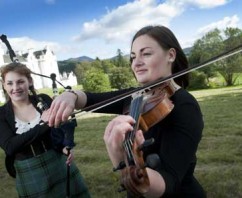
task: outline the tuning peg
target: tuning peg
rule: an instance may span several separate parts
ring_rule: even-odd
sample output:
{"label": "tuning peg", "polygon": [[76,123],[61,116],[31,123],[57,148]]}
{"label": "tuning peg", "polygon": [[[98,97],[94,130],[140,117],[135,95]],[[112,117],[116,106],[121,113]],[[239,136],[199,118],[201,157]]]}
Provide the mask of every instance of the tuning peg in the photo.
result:
{"label": "tuning peg", "polygon": [[138,149],[143,151],[144,149],[151,145],[155,142],[154,138],[152,138],[145,140],[144,143],[139,146]]}
{"label": "tuning peg", "polygon": [[113,168],[113,172],[118,171],[116,170],[120,170],[126,167],[126,165],[124,161],[121,161],[117,167],[115,168]]}
{"label": "tuning peg", "polygon": [[159,157],[158,154],[151,154],[146,157],[146,161],[145,166],[150,168],[154,170],[157,170],[158,171],[161,166],[161,162]]}
{"label": "tuning peg", "polygon": [[124,191],[126,191],[125,187],[121,184],[117,191],[120,193]]}

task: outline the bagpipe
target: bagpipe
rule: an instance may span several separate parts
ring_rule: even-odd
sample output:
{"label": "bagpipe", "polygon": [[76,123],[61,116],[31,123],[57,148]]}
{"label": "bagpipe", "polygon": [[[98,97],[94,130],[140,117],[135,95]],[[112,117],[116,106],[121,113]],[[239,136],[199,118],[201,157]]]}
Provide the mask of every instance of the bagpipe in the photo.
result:
{"label": "bagpipe", "polygon": [[[61,130],[62,128],[65,132],[65,134],[63,134],[64,141],[62,143],[63,145],[71,148],[75,145],[74,142],[74,137],[73,132],[74,134],[74,129],[77,125],[77,123],[74,114],[72,117],[72,121],[61,125]],[[60,82],[56,79],[56,74],[53,73],[49,76],[33,72],[32,70],[31,73],[31,74],[36,75],[52,80],[52,87],[53,95],[54,93],[53,100],[58,94],[57,83],[60,85],[67,91],[71,90],[71,86],[65,86]],[[1,35],[0,37],[3,43],[5,43],[6,46],[8,50],[11,61],[14,62],[18,63],[19,61],[17,57],[8,40],[6,35]],[[49,107],[45,101],[42,98],[35,94],[35,92],[32,92],[38,104],[37,105],[38,109],[42,112],[48,109]],[[60,140],[58,140],[58,144],[60,144]],[[57,140],[57,137],[54,137],[55,140]]]}
{"label": "bagpipe", "polygon": [[[75,146],[74,139],[74,135],[75,129],[77,126],[77,122],[75,116],[76,115],[71,115],[72,119],[68,122],[64,123],[57,128],[52,127],[51,130],[51,134],[52,142],[54,149],[59,150],[64,147],[67,149],[67,156],[69,156],[70,152],[71,149]],[[56,74],[53,73],[49,76],[37,73],[31,71],[31,74],[40,76],[46,78],[51,79],[52,81],[52,87],[53,95],[54,93],[53,100],[58,94],[57,83],[61,85],[64,89],[65,91],[69,91],[71,90],[71,86],[65,86],[60,82],[56,79]],[[45,100],[39,95],[37,95],[35,91],[31,91],[32,94],[34,98],[37,103],[36,108],[41,112],[48,110],[49,106]],[[17,57],[8,40],[6,35],[1,35],[0,38],[5,45],[6,45],[11,61],[15,63],[19,63],[19,61]],[[6,156],[5,160],[5,164],[8,172],[10,176],[15,177],[16,174],[13,165],[13,161],[14,159],[10,156]],[[70,197],[70,167],[71,166],[67,165],[67,176],[66,197]]]}

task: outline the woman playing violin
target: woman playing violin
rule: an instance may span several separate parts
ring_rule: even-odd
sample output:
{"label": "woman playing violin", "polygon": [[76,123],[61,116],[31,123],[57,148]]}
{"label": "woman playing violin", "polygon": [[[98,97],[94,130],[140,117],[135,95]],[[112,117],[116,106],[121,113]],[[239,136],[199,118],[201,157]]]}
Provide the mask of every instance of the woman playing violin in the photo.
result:
{"label": "woman playing violin", "polygon": [[[202,114],[195,98],[184,89],[188,86],[188,76],[184,75],[180,77],[170,81],[175,92],[169,98],[174,106],[171,112],[163,119],[150,128],[146,132],[139,130],[136,132],[135,141],[140,146],[146,139],[154,138],[154,143],[146,148],[143,152],[144,162],[150,154],[157,154],[159,158],[160,162],[156,168],[146,168],[148,178],[150,183],[146,192],[140,195],[147,197],[192,197],[197,198],[206,196],[201,186],[193,175],[196,164],[196,152],[202,136],[203,124]],[[184,70],[188,67],[188,62],[174,34],[167,28],[163,26],[147,26],[138,31],[132,40],[130,57],[132,70],[137,80],[142,86],[162,78],[167,77],[174,73]],[[70,93],[66,93],[53,102],[51,109],[51,115],[49,119],[49,124],[53,125],[65,120],[70,115],[74,108],[82,108],[96,103],[128,91],[129,90],[120,90],[120,91],[105,93],[91,93],[76,91],[77,96]],[[110,159],[114,167],[118,167],[121,161],[125,161],[124,147],[123,144],[127,133],[133,130],[133,126],[136,121],[130,115],[120,115],[109,122],[105,130],[104,139]],[[98,112],[115,113],[122,114],[124,110],[130,102],[130,98],[115,103],[100,110]]]}

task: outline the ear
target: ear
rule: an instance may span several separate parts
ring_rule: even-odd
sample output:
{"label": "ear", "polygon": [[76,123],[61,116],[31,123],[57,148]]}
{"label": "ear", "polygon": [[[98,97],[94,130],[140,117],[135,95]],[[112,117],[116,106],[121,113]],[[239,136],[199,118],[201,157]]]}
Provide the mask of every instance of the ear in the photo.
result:
{"label": "ear", "polygon": [[5,87],[5,83],[2,79],[1,81],[2,87],[5,91],[6,90]]}
{"label": "ear", "polygon": [[174,63],[173,62],[175,61],[176,55],[176,50],[174,48],[170,48],[168,51],[168,62]]}

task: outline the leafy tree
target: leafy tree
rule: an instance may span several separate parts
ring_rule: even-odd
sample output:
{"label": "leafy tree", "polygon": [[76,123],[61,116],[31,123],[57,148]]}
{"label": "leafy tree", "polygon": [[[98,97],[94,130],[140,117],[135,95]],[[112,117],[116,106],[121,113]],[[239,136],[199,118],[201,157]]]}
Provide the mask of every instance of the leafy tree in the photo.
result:
{"label": "leafy tree", "polygon": [[[93,68],[103,70],[101,60],[99,58],[95,58],[97,59],[91,63],[91,68]],[[89,69],[90,69],[90,68],[89,67]]]}
{"label": "leafy tree", "polygon": [[110,84],[111,82],[111,87],[117,89],[130,88],[128,87],[134,86],[136,85],[136,81],[130,69],[131,68],[123,67],[114,67],[109,74]]}
{"label": "leafy tree", "polygon": [[116,66],[111,62],[113,61],[108,60],[104,60],[101,62],[102,66],[102,70],[105,71],[103,72],[107,74],[111,72],[110,71]]}
{"label": "leafy tree", "polygon": [[[222,61],[219,62],[218,72],[219,70],[219,72],[223,77],[228,87],[234,84],[239,75],[242,71],[242,56],[238,54],[227,58]],[[237,45],[242,43],[242,30],[241,30],[238,28],[226,28],[226,29],[224,32],[225,37],[224,46],[225,50],[229,50],[232,49],[237,46]]]}
{"label": "leafy tree", "polygon": [[67,73],[74,72],[75,69],[77,64],[76,62],[66,61],[58,61],[58,65],[59,71],[62,75],[65,71]]}
{"label": "leafy tree", "polygon": [[86,71],[84,76],[85,76],[82,82],[83,88],[85,91],[96,92],[100,92],[109,91],[111,88],[109,80],[108,75],[104,73],[101,69],[97,68],[90,68],[92,69],[88,69],[88,71]]}
{"label": "leafy tree", "polygon": [[[190,54],[189,59],[190,64],[194,65],[197,64],[202,63],[208,60],[217,55],[222,51],[223,47],[223,40],[221,34],[220,36],[221,31],[217,29],[213,29],[215,30],[209,32],[204,36],[200,39],[196,41]],[[209,82],[209,78],[214,77],[216,74],[216,64],[213,64],[208,67],[202,68],[201,71],[204,72],[205,75],[207,79],[208,84]]]}
{"label": "leafy tree", "polygon": [[122,51],[119,49],[117,51],[117,57],[113,60],[114,64],[118,67],[129,67],[129,62],[123,55]]}
{"label": "leafy tree", "polygon": [[75,71],[74,69],[75,76],[76,74],[78,84],[82,84],[84,79],[85,73],[91,66],[91,62],[79,62],[76,66]]}
{"label": "leafy tree", "polygon": [[[194,46],[190,54],[189,59],[190,64],[196,64],[201,63],[223,52],[233,48],[239,44],[237,43],[242,43],[242,34],[240,29],[236,28],[228,28],[222,32],[216,29],[208,33],[203,37],[195,42]],[[214,77],[217,71],[222,75],[227,85],[233,85],[235,81],[238,76],[238,72],[242,72],[241,56],[233,56],[233,57],[222,60],[200,70],[205,73],[207,77],[207,81],[209,82],[209,78]]]}
{"label": "leafy tree", "polygon": [[206,76],[204,72],[198,71],[197,70],[192,72],[191,72],[189,76],[190,78],[190,83],[188,89],[191,90],[199,89],[203,89],[208,87],[207,84]]}

